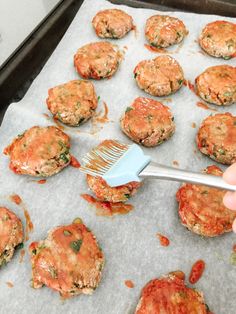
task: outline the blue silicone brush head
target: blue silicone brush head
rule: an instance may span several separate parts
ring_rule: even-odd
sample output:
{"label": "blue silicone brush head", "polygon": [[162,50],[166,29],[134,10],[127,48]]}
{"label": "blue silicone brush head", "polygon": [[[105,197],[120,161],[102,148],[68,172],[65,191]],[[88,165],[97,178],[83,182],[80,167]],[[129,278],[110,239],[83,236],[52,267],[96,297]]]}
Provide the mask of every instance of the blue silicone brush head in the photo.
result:
{"label": "blue silicone brush head", "polygon": [[130,145],[124,144],[118,141],[112,140],[106,140],[86,155],[83,159],[83,165],[79,168],[83,172],[95,176],[99,176],[103,178],[109,186],[114,187],[122,185],[132,181],[140,182],[139,174],[151,160],[150,156],[146,156],[138,145],[134,144]]}

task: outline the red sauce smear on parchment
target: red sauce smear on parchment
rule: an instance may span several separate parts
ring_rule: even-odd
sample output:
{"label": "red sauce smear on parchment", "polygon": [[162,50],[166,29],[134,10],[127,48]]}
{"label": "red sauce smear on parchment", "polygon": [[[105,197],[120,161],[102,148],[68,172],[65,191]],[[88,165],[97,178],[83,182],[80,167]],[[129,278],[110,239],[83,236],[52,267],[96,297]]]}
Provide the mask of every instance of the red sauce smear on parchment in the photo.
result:
{"label": "red sauce smear on parchment", "polygon": [[35,181],[39,184],[44,184],[48,181],[46,179],[42,179],[38,181]]}
{"label": "red sauce smear on parchment", "polygon": [[94,205],[96,208],[96,215],[101,216],[112,216],[118,214],[126,214],[132,210],[133,208],[134,207],[130,204],[125,204],[121,202],[115,203],[107,202],[98,200],[92,196],[88,194],[81,194],[81,197],[89,203]]}
{"label": "red sauce smear on parchment", "polygon": [[16,204],[17,205],[21,205],[21,207],[24,212],[24,214],[26,222],[25,238],[26,242],[29,238],[29,233],[32,232],[34,227],[30,217],[29,213],[25,207],[23,206],[23,202],[20,196],[16,194],[12,194],[11,196],[10,194],[10,200]]}
{"label": "red sauce smear on parchment", "polygon": [[207,110],[217,111],[217,110],[213,108],[202,102],[197,102],[196,105],[201,108]]}
{"label": "red sauce smear on parchment", "polygon": [[147,48],[149,51],[157,53],[169,53],[166,49],[162,48],[158,48],[154,46],[148,44],[144,44],[145,48]]}
{"label": "red sauce smear on parchment", "polygon": [[55,117],[51,117],[46,113],[41,114],[48,120],[53,120],[53,121],[59,129],[63,130],[65,129],[65,125],[64,127],[59,120]]}
{"label": "red sauce smear on parchment", "polygon": [[107,104],[103,101],[104,111],[103,115],[101,111],[96,114],[95,115],[93,118],[93,122],[103,123],[107,123],[109,121],[108,116],[108,108]]}
{"label": "red sauce smear on parchment", "polygon": [[162,235],[163,234],[157,233],[157,237],[159,237],[160,244],[165,247],[169,246],[170,242],[168,238],[167,237]]}
{"label": "red sauce smear on parchment", "polygon": [[234,253],[235,251],[236,253],[236,244],[234,244],[232,249]]}
{"label": "red sauce smear on parchment", "polygon": [[92,118],[91,121],[91,130],[88,132],[86,132],[78,130],[77,132],[80,133],[89,134],[93,135],[99,132],[99,131],[104,127],[100,125],[102,124],[102,125],[111,121],[109,120],[108,115],[108,107],[106,103],[104,101],[103,104],[104,109],[102,112],[102,110],[96,113],[95,114]]}
{"label": "red sauce smear on parchment", "polygon": [[71,166],[76,168],[80,168],[81,165],[77,159],[73,156],[71,156],[71,160],[70,164]]}
{"label": "red sauce smear on parchment", "polygon": [[26,242],[29,238],[29,233],[32,232],[34,227],[32,222],[28,211],[24,208],[23,209],[26,222],[26,229],[25,234],[26,234],[25,236]]}
{"label": "red sauce smear on parchment", "polygon": [[134,283],[130,280],[125,280],[125,285],[129,288],[134,288]]}
{"label": "red sauce smear on parchment", "polygon": [[50,120],[50,116],[46,113],[43,113],[43,116],[48,120]]}
{"label": "red sauce smear on parchment", "polygon": [[173,160],[173,162],[172,162],[174,166],[175,166],[179,167],[179,162],[177,160]]}
{"label": "red sauce smear on parchment", "polygon": [[199,260],[195,262],[192,267],[189,277],[189,281],[191,284],[195,284],[201,277],[205,269],[205,262],[203,260]]}
{"label": "red sauce smear on parchment", "polygon": [[56,125],[59,129],[63,130],[66,128],[62,125],[61,124],[58,120],[58,118],[57,120],[54,116],[53,119],[53,120]]}
{"label": "red sauce smear on parchment", "polygon": [[139,31],[138,31],[136,26],[134,24],[132,28],[132,29],[134,32],[135,38],[137,38],[139,33]]}
{"label": "red sauce smear on parchment", "polygon": [[9,281],[7,282],[6,283],[9,288],[13,288],[14,286],[12,282]]}
{"label": "red sauce smear on parchment", "polygon": [[195,91],[194,84],[193,84],[188,80],[185,79],[183,82],[184,86],[188,87],[194,94],[196,94]]}
{"label": "red sauce smear on parchment", "polygon": [[22,249],[20,253],[20,256],[19,263],[22,263],[23,261],[23,259],[25,255],[25,249]]}
{"label": "red sauce smear on parchment", "polygon": [[16,204],[16,205],[20,205],[22,202],[22,200],[19,195],[15,194],[11,194],[13,195],[10,195],[10,200]]}

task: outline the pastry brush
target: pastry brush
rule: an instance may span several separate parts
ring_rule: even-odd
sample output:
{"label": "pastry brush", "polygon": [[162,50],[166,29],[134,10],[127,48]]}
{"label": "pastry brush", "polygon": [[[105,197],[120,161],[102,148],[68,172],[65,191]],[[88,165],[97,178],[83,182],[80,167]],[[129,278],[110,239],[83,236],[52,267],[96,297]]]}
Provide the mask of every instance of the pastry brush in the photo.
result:
{"label": "pastry brush", "polygon": [[132,181],[140,182],[144,178],[152,178],[165,180],[186,182],[194,184],[200,184],[231,191],[236,191],[236,185],[227,184],[222,177],[179,169],[167,166],[151,161],[151,157],[144,154],[143,150],[136,144],[131,144],[131,145],[122,143],[116,140],[106,140],[98,146],[92,149],[83,159],[83,164],[79,169],[83,172],[94,176],[98,176],[105,180],[108,185],[112,187],[120,186]]}

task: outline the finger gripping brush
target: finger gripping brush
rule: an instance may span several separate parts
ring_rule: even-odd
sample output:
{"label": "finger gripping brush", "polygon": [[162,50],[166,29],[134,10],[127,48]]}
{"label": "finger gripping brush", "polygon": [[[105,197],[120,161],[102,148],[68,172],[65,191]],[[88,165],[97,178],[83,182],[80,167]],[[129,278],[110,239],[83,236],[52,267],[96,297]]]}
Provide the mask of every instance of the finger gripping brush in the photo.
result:
{"label": "finger gripping brush", "polygon": [[236,185],[227,184],[222,177],[179,169],[167,166],[151,161],[151,157],[144,154],[143,150],[136,144],[128,145],[115,140],[106,140],[98,146],[93,149],[82,159],[84,164],[79,168],[83,172],[94,176],[98,176],[105,180],[108,185],[112,187],[123,185],[132,181],[140,182],[144,178],[153,178],[174,181],[188,182],[195,184],[201,184],[213,187],[232,191],[236,191]]}

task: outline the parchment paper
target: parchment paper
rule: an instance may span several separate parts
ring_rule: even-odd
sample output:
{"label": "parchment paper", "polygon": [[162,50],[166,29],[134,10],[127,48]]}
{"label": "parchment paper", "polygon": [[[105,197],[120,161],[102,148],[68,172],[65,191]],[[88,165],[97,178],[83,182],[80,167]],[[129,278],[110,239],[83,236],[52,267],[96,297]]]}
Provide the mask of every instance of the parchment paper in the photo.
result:
{"label": "parchment paper", "polygon": [[[10,194],[16,193],[21,196],[31,216],[34,226],[34,230],[25,246],[27,251],[30,242],[45,238],[48,230],[58,225],[68,224],[76,217],[81,217],[86,225],[93,230],[103,249],[106,259],[106,263],[101,283],[99,287],[92,296],[81,296],[62,302],[58,294],[45,287],[36,291],[30,287],[31,269],[28,252],[23,263],[19,264],[19,250],[8,265],[0,269],[0,313],[73,313],[98,314],[132,313],[138,301],[141,289],[149,280],[180,268],[188,275],[192,265],[198,259],[203,259],[206,263],[206,271],[196,287],[204,292],[206,302],[214,313],[223,314],[236,314],[236,268],[228,262],[232,247],[236,241],[236,237],[233,233],[210,239],[204,239],[190,232],[179,223],[175,193],[180,184],[171,182],[147,180],[137,194],[130,201],[136,208],[127,215],[110,218],[96,216],[92,207],[81,198],[79,194],[88,192],[84,175],[74,168],[68,167],[59,174],[48,179],[46,184],[42,185],[37,184],[28,177],[13,174],[8,168],[9,158],[1,154],[0,159],[0,168],[1,204],[14,210],[25,222],[22,210],[7,199]],[[220,64],[235,64],[235,60],[226,61],[201,54],[196,40],[200,31],[206,23],[223,17],[175,12],[162,12],[118,6],[133,16],[138,31],[136,37],[133,31],[122,40],[112,41],[121,47],[128,46],[124,60],[115,76],[108,80],[94,81],[97,94],[101,96],[98,109],[102,111],[102,101],[106,102],[109,108],[109,119],[113,121],[104,125],[103,129],[96,135],[90,135],[91,125],[90,121],[78,129],[84,132],[78,133],[76,127],[64,129],[71,137],[71,153],[80,160],[85,153],[104,138],[116,138],[126,142],[130,142],[120,130],[118,121],[125,108],[138,96],[149,96],[137,88],[132,71],[138,62],[144,59],[154,58],[157,54],[150,52],[145,48],[144,27],[146,19],[151,15],[159,13],[178,17],[183,20],[189,30],[189,34],[178,52],[172,54],[182,65],[186,78],[193,82],[195,77],[209,66]],[[73,56],[79,47],[90,42],[99,41],[91,25],[92,18],[98,10],[116,7],[105,0],[86,0],[83,4],[64,37],[47,63],[30,88],[23,100],[18,103],[11,104],[6,114],[0,130],[0,152],[18,134],[31,126],[54,124],[45,118],[42,113],[48,113],[45,103],[48,88],[78,78],[73,66]],[[172,165],[173,160],[177,160],[181,167],[199,171],[214,162],[198,152],[194,154],[196,129],[191,126],[194,121],[198,127],[202,119],[213,112],[195,106],[198,99],[188,88],[184,87],[171,97],[172,103],[162,98],[163,103],[169,105],[174,114],[176,125],[176,132],[170,140],[158,147],[144,150],[155,160],[168,165]],[[157,231],[168,236],[171,242],[170,247],[161,247],[156,236]],[[236,115],[236,105],[217,109],[221,112],[228,111]],[[136,286],[132,289],[127,288],[123,282],[128,279],[133,281]],[[10,280],[15,286],[11,289],[5,284]],[[175,46],[169,51],[177,51]],[[224,18],[230,21],[234,19]]]}

